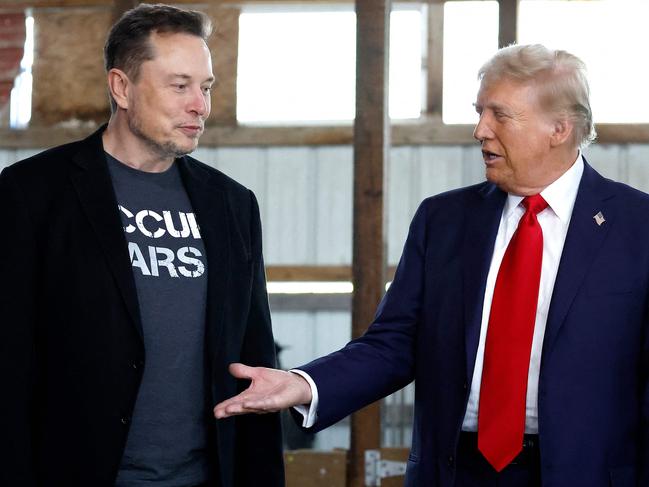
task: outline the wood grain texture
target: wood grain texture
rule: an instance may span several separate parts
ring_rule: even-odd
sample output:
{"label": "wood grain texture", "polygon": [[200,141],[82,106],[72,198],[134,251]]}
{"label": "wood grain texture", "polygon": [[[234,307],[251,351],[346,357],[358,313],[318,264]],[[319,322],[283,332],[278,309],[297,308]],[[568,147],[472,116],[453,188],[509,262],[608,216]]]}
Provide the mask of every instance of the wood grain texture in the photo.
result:
{"label": "wood grain texture", "polygon": [[207,123],[209,124],[236,125],[237,121],[236,115],[237,107],[237,79],[239,23],[240,8],[236,6],[213,4],[205,8],[205,12],[213,21],[213,32],[209,42],[209,47],[212,54],[213,71],[215,76],[215,81],[212,91],[212,111]]}
{"label": "wood grain texture", "polygon": [[518,0],[499,0],[499,37],[498,44],[500,48],[505,47],[516,42],[517,38],[518,3]]}
{"label": "wood grain texture", "polygon": [[[391,5],[391,0],[356,0],[357,25],[356,62],[356,114],[354,128],[354,197],[353,220],[353,251],[352,338],[362,335],[373,318],[378,304],[384,293],[386,258],[386,223],[384,207],[387,193],[385,175],[390,143],[390,134],[388,112],[388,67],[389,25]],[[363,487],[365,483],[365,471],[364,456],[366,450],[379,448],[381,439],[380,403],[376,402],[355,413],[351,420],[350,463],[348,474],[348,486],[353,487]]]}

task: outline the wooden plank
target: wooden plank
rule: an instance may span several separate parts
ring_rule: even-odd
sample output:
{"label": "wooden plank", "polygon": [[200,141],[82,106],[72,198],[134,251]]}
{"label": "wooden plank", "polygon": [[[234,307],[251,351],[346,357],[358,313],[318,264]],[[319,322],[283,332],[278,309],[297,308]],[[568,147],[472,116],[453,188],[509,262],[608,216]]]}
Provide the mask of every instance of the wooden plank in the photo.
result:
{"label": "wooden plank", "polygon": [[[396,447],[386,447],[380,449],[381,455],[381,459],[383,460],[399,462],[407,462],[410,448]],[[399,476],[389,477],[381,480],[381,487],[402,487],[405,479],[405,475],[401,475]]]}
{"label": "wooden plank", "polygon": [[434,116],[441,120],[442,112],[443,86],[443,41],[444,19],[444,3],[433,3],[428,6],[427,41],[427,101],[426,110],[429,116]]}
{"label": "wooden plank", "polygon": [[344,484],[347,467],[347,450],[324,451],[304,450],[292,450],[284,452],[285,467],[286,475],[286,487],[322,487],[341,486]]}
{"label": "wooden plank", "polygon": [[[354,133],[349,125],[309,127],[301,126],[245,126],[227,127],[215,126],[206,128],[200,142],[200,147],[242,147],[351,145]],[[416,146],[449,145],[472,145],[476,143],[472,135],[474,125],[447,125],[431,119],[423,119],[417,122],[392,125],[391,143],[395,146],[409,145]],[[47,148],[84,138],[98,127],[92,125],[85,125],[81,127],[32,127],[22,130],[0,128],[0,148],[15,149]],[[649,124],[597,124],[598,139],[597,143],[617,143],[621,144],[636,143],[649,143]]]}
{"label": "wooden plank", "polygon": [[516,42],[517,38],[517,22],[518,0],[499,0],[499,48],[505,47]]}
{"label": "wooden plank", "polygon": [[[356,112],[354,130],[354,197],[353,220],[353,253],[352,338],[362,335],[373,318],[378,304],[384,293],[386,258],[385,252],[386,232],[384,202],[386,192],[385,173],[390,144],[388,105],[388,55],[391,0],[356,0],[357,25],[356,62]],[[347,483],[351,487],[365,486],[364,457],[366,450],[379,448],[381,439],[380,402],[375,402],[353,415],[351,421],[350,460]]]}
{"label": "wooden plank", "polygon": [[[291,265],[287,266],[277,265],[266,265],[267,281],[317,281],[348,282],[352,280],[352,268],[349,266],[301,266]],[[386,271],[386,280],[384,283],[392,280],[396,269],[396,266],[389,266]]]}
{"label": "wooden plank", "polygon": [[266,269],[268,281],[336,281],[347,282],[351,281],[352,275],[351,266],[290,266],[268,265]]}
{"label": "wooden plank", "polygon": [[209,41],[209,45],[212,55],[213,69],[216,80],[212,92],[212,111],[207,124],[236,125],[237,121],[236,112],[238,51],[239,23],[240,8],[236,6],[215,4],[209,6],[205,11],[213,21],[213,33]]}

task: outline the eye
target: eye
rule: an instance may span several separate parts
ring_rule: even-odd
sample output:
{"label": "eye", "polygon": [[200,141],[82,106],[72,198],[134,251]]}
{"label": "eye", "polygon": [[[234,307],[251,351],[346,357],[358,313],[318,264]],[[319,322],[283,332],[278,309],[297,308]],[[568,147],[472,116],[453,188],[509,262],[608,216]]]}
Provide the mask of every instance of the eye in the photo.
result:
{"label": "eye", "polygon": [[175,88],[175,89],[179,91],[183,91],[185,90],[187,86],[186,84],[179,83],[171,85]]}
{"label": "eye", "polygon": [[211,86],[204,86],[203,88],[202,86],[203,93],[208,94],[211,92],[212,88]]}

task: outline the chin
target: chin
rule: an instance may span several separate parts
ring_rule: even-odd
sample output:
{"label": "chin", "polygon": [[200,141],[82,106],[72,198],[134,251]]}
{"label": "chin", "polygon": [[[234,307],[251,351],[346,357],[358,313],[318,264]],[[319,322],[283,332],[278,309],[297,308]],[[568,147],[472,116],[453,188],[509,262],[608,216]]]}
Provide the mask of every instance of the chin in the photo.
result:
{"label": "chin", "polygon": [[499,175],[497,170],[492,168],[487,168],[485,172],[485,176],[487,181],[492,182],[490,183],[498,184],[501,179],[502,179]]}

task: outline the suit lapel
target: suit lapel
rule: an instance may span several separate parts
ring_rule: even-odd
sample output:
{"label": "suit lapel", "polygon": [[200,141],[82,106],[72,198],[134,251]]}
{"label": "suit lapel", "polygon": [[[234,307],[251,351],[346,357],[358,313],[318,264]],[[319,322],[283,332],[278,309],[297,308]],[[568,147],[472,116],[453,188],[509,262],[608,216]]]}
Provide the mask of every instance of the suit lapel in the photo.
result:
{"label": "suit lapel", "polygon": [[137,294],[126,241],[117,207],[117,203],[110,176],[105,159],[101,137],[104,127],[82,142],[81,150],[72,158],[80,170],[73,172],[71,178],[82,208],[88,218],[91,226],[97,237],[101,249],[108,263],[132,321],[142,338],[142,331]]}
{"label": "suit lapel", "polygon": [[[562,326],[571,304],[584,281],[585,276],[615,221],[615,214],[613,200],[614,195],[602,177],[585,162],[584,171],[577,195],[558,270],[547,320],[542,356],[542,364],[550,352]],[[600,212],[605,216],[605,222],[600,226],[593,217]]]}
{"label": "suit lapel", "polygon": [[189,196],[199,227],[206,251],[208,274],[207,305],[206,315],[207,319],[206,340],[209,363],[212,364],[218,353],[218,348],[222,343],[221,336],[223,328],[227,291],[230,272],[230,231],[227,205],[225,193],[210,183],[211,174],[199,166],[191,163],[186,157],[177,160],[185,188]]}
{"label": "suit lapel", "polygon": [[464,265],[463,270],[464,295],[465,339],[467,384],[471,382],[479,340],[482,315],[483,302],[486,282],[502,212],[506,199],[506,194],[491,184],[481,186],[474,204],[467,212],[467,227],[462,253]]}

